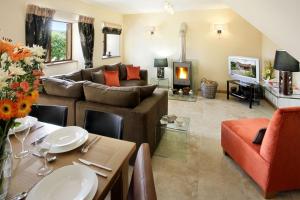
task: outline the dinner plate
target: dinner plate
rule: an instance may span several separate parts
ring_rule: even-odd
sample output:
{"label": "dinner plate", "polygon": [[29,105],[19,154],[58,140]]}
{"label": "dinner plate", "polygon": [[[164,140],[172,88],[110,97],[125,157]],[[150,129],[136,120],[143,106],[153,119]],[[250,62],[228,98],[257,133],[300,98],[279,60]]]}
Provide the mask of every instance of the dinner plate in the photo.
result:
{"label": "dinner plate", "polygon": [[28,195],[27,200],[42,200],[40,199],[47,200],[89,200],[93,198],[95,194],[95,186],[97,191],[98,184],[98,180],[96,174],[90,169],[84,166],[69,165],[58,169],[51,174],[45,177],[30,191]]}
{"label": "dinner plate", "polygon": [[[17,127],[16,128],[17,131],[21,131],[25,129],[24,124],[25,122],[29,122],[31,128],[32,127],[38,122],[38,119],[34,117],[30,116],[27,116],[23,118],[18,118],[14,121],[19,123],[21,124]],[[9,131],[9,135],[13,134],[13,130],[11,128]]]}
{"label": "dinner plate", "polygon": [[50,148],[50,153],[62,153],[70,151],[77,148],[86,142],[88,138],[88,132],[80,127],[74,126],[70,126],[68,127],[61,128],[49,134],[50,135],[45,138],[45,141],[51,143],[52,145],[51,150]]}

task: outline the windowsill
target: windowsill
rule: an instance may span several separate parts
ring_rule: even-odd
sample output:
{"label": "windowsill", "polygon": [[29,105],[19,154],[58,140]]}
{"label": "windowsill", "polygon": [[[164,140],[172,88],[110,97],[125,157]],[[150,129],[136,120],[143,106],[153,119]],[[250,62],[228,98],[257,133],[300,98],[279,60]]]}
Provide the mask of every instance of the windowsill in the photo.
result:
{"label": "windowsill", "polygon": [[73,60],[69,60],[65,61],[61,61],[48,63],[45,63],[46,67],[51,66],[53,66],[58,65],[72,63],[77,62],[79,61]]}
{"label": "windowsill", "polygon": [[114,58],[118,58],[122,56],[102,56],[102,59],[107,59]]}

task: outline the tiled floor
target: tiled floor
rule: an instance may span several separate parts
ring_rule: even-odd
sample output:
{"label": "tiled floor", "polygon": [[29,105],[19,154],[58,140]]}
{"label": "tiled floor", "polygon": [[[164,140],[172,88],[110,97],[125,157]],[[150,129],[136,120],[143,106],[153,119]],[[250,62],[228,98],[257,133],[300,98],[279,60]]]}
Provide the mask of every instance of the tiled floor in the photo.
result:
{"label": "tiled floor", "polygon": [[[188,199],[211,200],[256,200],[263,199],[257,186],[230,158],[224,156],[220,144],[220,125],[222,120],[249,117],[271,117],[274,110],[270,105],[265,102],[261,102],[261,105],[249,109],[247,104],[232,100],[228,101],[224,94],[218,94],[216,99],[210,100],[199,97],[198,102],[169,101],[169,114],[174,114],[189,117],[191,118],[191,133],[185,137],[185,135],[172,132],[168,132],[162,140],[156,152],[152,159],[156,187],[158,199],[165,200],[183,200]],[[280,199],[293,200],[300,199],[300,191],[280,193],[276,199]]]}

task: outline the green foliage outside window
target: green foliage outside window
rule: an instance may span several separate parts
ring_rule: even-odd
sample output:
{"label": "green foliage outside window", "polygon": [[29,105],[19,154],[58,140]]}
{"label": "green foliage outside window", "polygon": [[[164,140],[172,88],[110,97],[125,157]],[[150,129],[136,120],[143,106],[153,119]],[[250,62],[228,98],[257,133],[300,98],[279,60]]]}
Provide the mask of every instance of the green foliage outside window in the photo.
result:
{"label": "green foliage outside window", "polygon": [[55,61],[66,60],[67,54],[67,43],[66,32],[52,31],[51,36],[51,61]]}

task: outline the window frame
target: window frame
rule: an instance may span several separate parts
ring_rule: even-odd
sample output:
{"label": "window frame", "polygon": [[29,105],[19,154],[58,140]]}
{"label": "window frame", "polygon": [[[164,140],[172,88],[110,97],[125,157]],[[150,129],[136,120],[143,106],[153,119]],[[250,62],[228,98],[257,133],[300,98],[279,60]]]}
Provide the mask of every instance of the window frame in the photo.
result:
{"label": "window frame", "polygon": [[[67,24],[70,24],[70,39],[68,39],[68,29],[66,32],[66,39],[67,37],[66,45],[67,51],[66,49],[66,54],[68,54],[68,48],[69,42],[71,42],[70,47],[70,58],[68,59],[53,61],[51,61],[51,50],[52,48],[51,43],[52,45],[51,39],[52,39],[50,35],[50,44],[48,50],[47,48],[48,54],[48,55],[46,59],[45,64],[58,63],[68,62],[73,61],[73,51],[72,53],[73,45],[73,23],[59,20],[51,20],[51,22],[59,22]],[[52,28],[51,30],[51,35],[52,33]]]}

